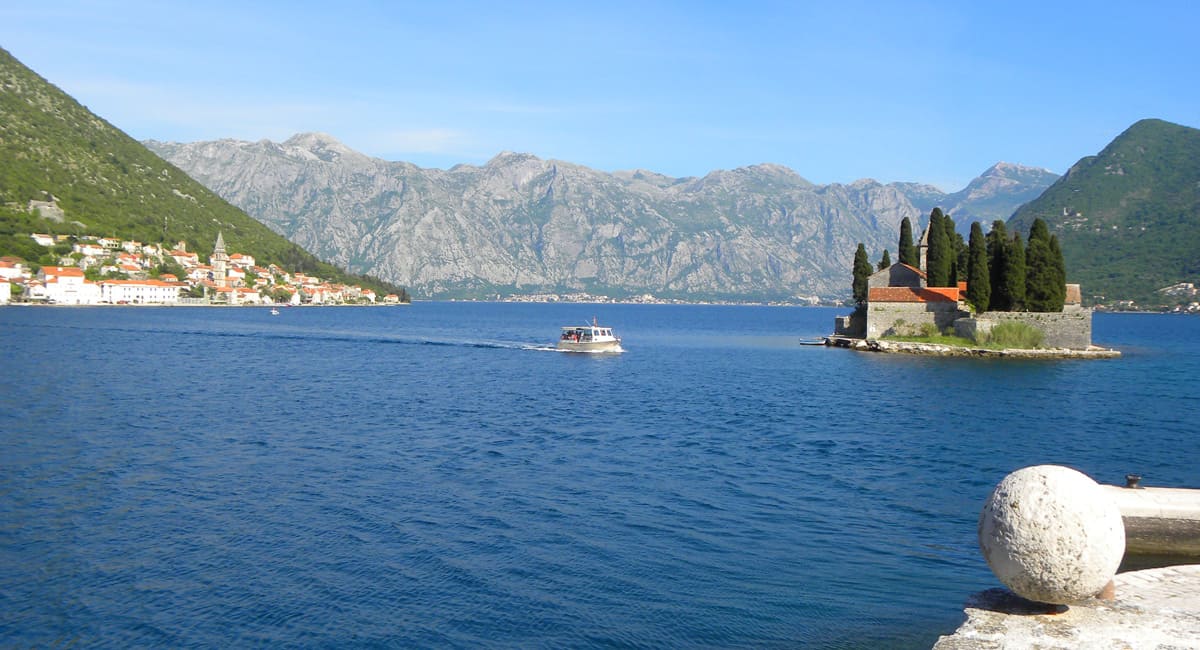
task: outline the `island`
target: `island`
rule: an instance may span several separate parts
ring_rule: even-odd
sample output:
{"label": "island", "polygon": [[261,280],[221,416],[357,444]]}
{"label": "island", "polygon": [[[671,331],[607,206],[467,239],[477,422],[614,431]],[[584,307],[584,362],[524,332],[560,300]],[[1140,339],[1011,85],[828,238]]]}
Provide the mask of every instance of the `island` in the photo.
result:
{"label": "island", "polygon": [[873,268],[861,243],[857,248],[853,270],[854,313],[836,318],[833,335],[826,338],[826,344],[865,351],[956,356],[986,356],[1032,358],[1113,358],[1121,352],[1092,344],[1092,310],[1082,304],[1080,285],[1067,283],[1061,249],[1043,221],[1035,219],[1026,242],[1018,231],[1010,235],[998,219],[986,237],[979,222],[972,223],[969,243],[964,241],[951,218],[935,207],[918,243],[913,245],[909,219],[902,220],[899,244],[899,262],[892,265],[885,249],[877,266]]}

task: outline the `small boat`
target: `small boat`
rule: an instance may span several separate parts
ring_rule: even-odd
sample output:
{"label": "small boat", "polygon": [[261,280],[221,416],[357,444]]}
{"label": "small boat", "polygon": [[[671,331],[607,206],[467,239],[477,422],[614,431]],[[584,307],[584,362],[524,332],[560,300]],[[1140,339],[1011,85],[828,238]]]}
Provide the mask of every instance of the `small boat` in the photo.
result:
{"label": "small boat", "polygon": [[615,336],[611,328],[599,326],[594,317],[592,324],[577,326],[564,326],[556,346],[558,350],[576,352],[622,352],[621,339]]}
{"label": "small boat", "polygon": [[280,314],[279,310],[273,307],[272,309],[271,307],[270,313],[271,315],[276,316]]}

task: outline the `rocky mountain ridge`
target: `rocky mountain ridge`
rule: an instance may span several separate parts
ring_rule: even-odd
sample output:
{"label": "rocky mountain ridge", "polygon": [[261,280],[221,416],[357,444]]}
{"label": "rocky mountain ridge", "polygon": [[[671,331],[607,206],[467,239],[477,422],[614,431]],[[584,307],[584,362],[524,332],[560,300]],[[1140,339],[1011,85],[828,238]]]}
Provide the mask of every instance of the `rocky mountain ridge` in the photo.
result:
{"label": "rocky mountain ridge", "polygon": [[919,224],[936,204],[968,224],[973,211],[1012,210],[1057,178],[1048,171],[998,164],[958,194],[946,194],[928,185],[861,180],[846,184],[815,185],[784,166],[769,164],[714,171],[702,177],[675,178],[643,170],[606,173],[564,161],[544,160],[529,154],[503,152],[481,166],[459,165],[445,171],[368,157],[323,134],[307,133],[280,142],[224,140],[184,144],[147,141],[147,146],[234,204],[293,241],[338,264],[408,286],[414,295],[428,297],[485,297],[510,294],[587,292],[620,297],[643,294],[694,299],[785,299],[803,297],[843,298],[848,292],[851,261],[857,242],[864,242],[875,260],[886,247],[894,256],[899,223],[905,217]]}

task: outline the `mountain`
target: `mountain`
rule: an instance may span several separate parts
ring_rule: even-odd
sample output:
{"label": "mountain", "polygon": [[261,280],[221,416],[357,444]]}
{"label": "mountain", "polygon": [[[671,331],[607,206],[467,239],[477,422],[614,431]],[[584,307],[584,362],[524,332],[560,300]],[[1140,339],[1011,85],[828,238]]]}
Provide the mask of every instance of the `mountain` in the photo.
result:
{"label": "mountain", "polygon": [[1008,220],[1019,206],[1037,197],[1059,178],[1057,174],[1045,169],[1003,162],[999,162],[986,170],[960,191],[947,194],[930,185],[911,183],[896,183],[917,209],[926,215],[936,206],[955,219],[957,231],[968,237],[972,221],[979,221],[986,231],[995,220]]}
{"label": "mountain", "polygon": [[[336,263],[410,286],[415,293],[432,297],[476,297],[503,294],[586,292],[619,296],[644,294],[695,299],[784,299],[796,296],[844,297],[848,293],[852,256],[858,242],[865,242],[874,260],[888,247],[894,256],[900,221],[906,217],[918,224],[929,212],[909,198],[922,191],[932,204],[949,196],[930,186],[885,185],[871,180],[817,186],[785,167],[767,164],[712,172],[702,177],[675,178],[643,170],[607,173],[566,162],[505,151],[481,166],[459,165],[445,171],[366,157],[325,134],[308,133],[280,143],[225,140],[184,144],[147,141],[146,145],[281,234]],[[977,205],[1003,202],[999,197],[1037,191],[1015,178],[1011,184],[993,183],[970,195]]]}
{"label": "mountain", "polygon": [[1163,301],[1154,291],[1179,282],[1196,282],[1200,273],[1200,130],[1150,118],[1133,124],[1096,155],[1083,158],[1040,196],[1017,211],[1008,224],[1026,234],[1035,218],[1042,218],[1060,240],[1070,280],[1082,283],[1085,294],[1100,302],[1129,298],[1146,304]]}
{"label": "mountain", "polygon": [[954,218],[960,232],[969,235],[970,223],[979,221],[986,231],[992,222],[997,220],[1006,221],[1018,207],[1036,198],[1059,178],[1057,174],[1045,169],[1000,162],[985,171],[963,189],[948,196],[942,209]]}
{"label": "mountain", "polygon": [[[220,231],[230,250],[252,255],[262,264],[276,263],[286,269],[304,272],[335,281],[349,282],[398,293],[398,287],[362,278],[354,278],[321,261],[236,208],[98,116],[0,49],[0,255],[13,254],[28,257],[30,231],[64,234],[90,234],[172,244],[185,240],[190,251],[210,252]],[[51,209],[31,213],[31,201],[45,204]]]}

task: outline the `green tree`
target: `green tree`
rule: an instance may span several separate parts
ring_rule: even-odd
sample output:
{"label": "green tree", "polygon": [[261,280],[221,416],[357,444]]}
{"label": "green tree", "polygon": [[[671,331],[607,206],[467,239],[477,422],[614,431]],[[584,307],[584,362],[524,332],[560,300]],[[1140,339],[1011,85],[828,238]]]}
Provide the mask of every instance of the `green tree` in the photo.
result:
{"label": "green tree", "polygon": [[855,255],[853,265],[853,298],[856,304],[861,306],[865,304],[867,300],[868,290],[868,279],[872,272],[873,268],[870,263],[867,253],[863,244],[859,242]]}
{"label": "green tree", "polygon": [[1026,304],[1029,311],[1040,312],[1057,312],[1062,310],[1064,293],[1064,288],[1059,287],[1060,272],[1051,245],[1051,238],[1046,223],[1038,217],[1031,226],[1026,255],[1027,266],[1026,285]]}
{"label": "green tree", "polygon": [[899,262],[911,266],[915,268],[919,268],[920,264],[918,252],[913,243],[913,236],[911,223],[908,217],[904,217],[900,226],[900,233],[898,251]]}
{"label": "green tree", "polygon": [[979,222],[974,222],[971,227],[969,245],[966,298],[975,308],[977,312],[983,312],[988,310],[990,305],[991,285],[988,263],[987,244]]}
{"label": "green tree", "polygon": [[988,308],[995,311],[1007,311],[1011,309],[1012,300],[1007,287],[1006,277],[1010,247],[1010,243],[1005,224],[1002,220],[995,220],[987,236],[987,253],[991,294]]}
{"label": "green tree", "polygon": [[928,247],[926,253],[926,264],[927,286],[934,287],[945,287],[953,285],[952,276],[954,255],[951,249],[951,244],[946,235],[945,224],[945,217],[941,209],[935,207],[931,212],[929,224],[927,228],[928,238]]}
{"label": "green tree", "polygon": [[888,268],[891,266],[891,262],[888,250],[884,249],[881,257],[879,263],[878,261],[877,270],[883,270]]}
{"label": "green tree", "polygon": [[950,266],[947,286],[955,286],[959,280],[965,279],[966,271],[965,243],[957,232],[955,223],[949,214],[944,214],[942,221],[949,249]]}
{"label": "green tree", "polygon": [[1007,255],[1004,281],[1010,301],[1008,311],[1026,311],[1026,280],[1027,270],[1025,249],[1019,232],[1014,232],[1009,243]]}
{"label": "green tree", "polygon": [[1051,235],[1050,241],[1051,259],[1055,277],[1055,286],[1058,292],[1056,299],[1058,306],[1058,310],[1061,311],[1065,303],[1066,293],[1066,276],[1065,263],[1062,250],[1058,239],[1056,235]]}
{"label": "green tree", "polygon": [[960,282],[967,280],[969,265],[969,247],[966,241],[960,233],[955,232],[953,237],[954,247],[957,254],[955,267],[956,271],[956,280]]}

